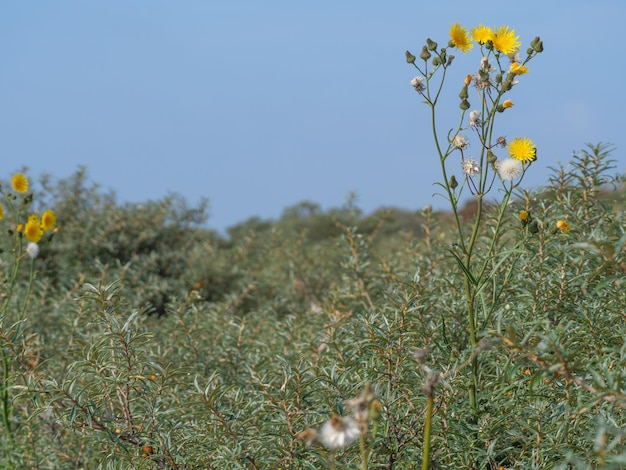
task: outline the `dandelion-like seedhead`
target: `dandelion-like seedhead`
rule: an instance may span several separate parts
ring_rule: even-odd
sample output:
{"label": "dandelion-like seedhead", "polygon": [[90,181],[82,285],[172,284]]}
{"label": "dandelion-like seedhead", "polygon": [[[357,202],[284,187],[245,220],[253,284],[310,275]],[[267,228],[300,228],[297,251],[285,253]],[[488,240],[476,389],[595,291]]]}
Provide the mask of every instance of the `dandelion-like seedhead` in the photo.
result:
{"label": "dandelion-like seedhead", "polygon": [[462,135],[461,134],[457,134],[454,138],[452,142],[452,145],[457,149],[465,149],[469,144],[468,140]]}
{"label": "dandelion-like seedhead", "polygon": [[469,117],[469,126],[472,127],[476,128],[476,127],[480,126],[480,122],[481,112],[477,110],[474,110],[470,112]]}
{"label": "dandelion-like seedhead", "polygon": [[356,441],[360,434],[360,429],[358,423],[354,418],[348,417],[332,416],[330,420],[328,421],[321,427],[318,438],[319,442],[327,448],[331,450],[344,448]]}
{"label": "dandelion-like seedhead", "polygon": [[416,92],[420,93],[424,91],[424,86],[423,84],[424,78],[419,76],[415,76],[410,82],[410,84],[416,91]]}
{"label": "dandelion-like seedhead", "polygon": [[467,158],[462,162],[462,166],[463,172],[467,177],[471,177],[476,175],[480,173],[480,168],[477,160],[473,158]]}
{"label": "dandelion-like seedhead", "polygon": [[36,258],[38,256],[39,252],[39,246],[37,243],[33,242],[29,242],[27,246],[26,251],[27,255],[32,259]]}
{"label": "dandelion-like seedhead", "polygon": [[523,173],[523,166],[521,162],[515,159],[511,158],[505,158],[507,159],[497,161],[497,170],[500,177],[503,181],[510,181],[515,180],[520,177]]}

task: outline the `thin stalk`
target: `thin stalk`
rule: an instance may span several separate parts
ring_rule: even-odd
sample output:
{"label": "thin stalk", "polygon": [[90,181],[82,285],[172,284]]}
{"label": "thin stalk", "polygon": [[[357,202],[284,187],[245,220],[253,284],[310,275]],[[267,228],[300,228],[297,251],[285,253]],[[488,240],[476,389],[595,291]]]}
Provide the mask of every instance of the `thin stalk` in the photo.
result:
{"label": "thin stalk", "polygon": [[423,444],[422,461],[422,470],[428,470],[430,467],[430,453],[431,429],[434,399],[433,398],[433,391],[431,390],[429,394],[427,399],[426,418],[424,430]]}

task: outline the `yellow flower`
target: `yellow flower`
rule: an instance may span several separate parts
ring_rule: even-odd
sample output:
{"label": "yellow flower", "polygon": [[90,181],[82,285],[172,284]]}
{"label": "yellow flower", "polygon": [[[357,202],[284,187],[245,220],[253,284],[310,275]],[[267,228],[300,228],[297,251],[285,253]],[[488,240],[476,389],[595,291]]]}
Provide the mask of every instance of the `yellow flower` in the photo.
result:
{"label": "yellow flower", "polygon": [[453,23],[450,28],[450,42],[456,49],[460,50],[465,54],[473,48],[473,44],[471,43],[471,39],[465,27],[462,26],[458,23]]}
{"label": "yellow flower", "polygon": [[566,221],[564,220],[559,220],[556,225],[558,229],[565,233],[569,233],[570,232],[570,228]]}
{"label": "yellow flower", "polygon": [[56,225],[56,216],[53,210],[48,210],[43,213],[41,221],[41,225],[43,230],[46,231],[52,230]]}
{"label": "yellow flower", "polygon": [[4,209],[1,203],[0,206],[0,219],[3,219],[4,217]]}
{"label": "yellow flower", "polygon": [[522,222],[527,222],[529,218],[529,214],[528,211],[524,210],[523,210],[519,212],[518,217]]}
{"label": "yellow flower", "polygon": [[24,231],[24,236],[30,241],[36,243],[40,241],[43,235],[43,230],[38,215],[33,214],[29,216],[29,219],[25,226]]}
{"label": "yellow flower", "polygon": [[11,182],[14,190],[19,193],[24,193],[28,190],[29,184],[28,180],[21,172],[16,174],[11,177]]}
{"label": "yellow flower", "polygon": [[510,142],[508,146],[508,152],[511,157],[523,163],[536,161],[536,148],[534,142],[526,137],[522,138],[517,137]]}
{"label": "yellow flower", "polygon": [[500,52],[508,55],[516,52],[519,48],[521,44],[519,40],[519,36],[515,36],[515,30],[510,30],[508,26],[502,26],[498,29],[494,28],[493,35],[491,39],[495,49]]}
{"label": "yellow flower", "polygon": [[472,28],[471,33],[473,38],[476,42],[480,44],[484,44],[492,40],[493,36],[492,30],[488,27],[481,24],[479,26]]}
{"label": "yellow flower", "polygon": [[522,64],[517,63],[519,62],[512,62],[510,66],[509,72],[512,74],[517,75],[522,75],[528,73],[529,69],[525,66]]}
{"label": "yellow flower", "polygon": [[509,98],[502,103],[503,108],[510,108],[514,105],[512,101]]}

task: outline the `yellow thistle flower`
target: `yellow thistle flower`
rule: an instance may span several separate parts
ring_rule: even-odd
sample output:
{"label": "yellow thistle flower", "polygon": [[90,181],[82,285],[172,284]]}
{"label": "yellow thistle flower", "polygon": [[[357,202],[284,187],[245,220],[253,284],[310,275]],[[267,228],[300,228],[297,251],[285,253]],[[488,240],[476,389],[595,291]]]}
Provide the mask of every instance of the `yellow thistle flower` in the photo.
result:
{"label": "yellow thistle flower", "polygon": [[28,191],[29,183],[27,178],[21,173],[16,173],[18,174],[13,175],[11,179],[12,186],[15,191],[19,193],[24,193]]}
{"label": "yellow thistle flower", "polygon": [[525,210],[523,210],[519,212],[518,217],[520,221],[524,222],[528,222],[529,216],[529,212]]}
{"label": "yellow thistle flower", "polygon": [[484,44],[492,40],[493,36],[493,31],[488,27],[481,24],[479,26],[472,28],[471,33],[473,38],[476,42],[480,44]]}
{"label": "yellow thistle flower", "polygon": [[517,137],[511,141],[508,145],[508,152],[511,157],[523,163],[536,161],[536,148],[534,142],[526,137],[522,138]]}
{"label": "yellow thistle flower", "polygon": [[18,232],[22,232],[24,228],[23,224],[18,224],[16,228]]}
{"label": "yellow thistle flower", "polygon": [[34,242],[36,243],[40,241],[43,235],[43,230],[38,215],[34,214],[29,216],[29,219],[25,226],[24,231],[24,235],[30,242]]}
{"label": "yellow thistle flower", "polygon": [[469,51],[473,48],[473,44],[471,43],[471,39],[468,33],[466,28],[462,26],[458,23],[453,23],[450,28],[450,42],[457,50],[461,50],[463,53],[467,53]]}
{"label": "yellow thistle flower", "polygon": [[519,36],[515,36],[515,30],[511,30],[508,26],[502,26],[498,29],[494,28],[493,35],[491,39],[494,47],[498,51],[507,55],[515,53],[519,48],[521,44],[519,40]]}
{"label": "yellow thistle flower", "polygon": [[48,231],[53,229],[56,225],[56,216],[53,210],[47,210],[42,214],[41,223],[42,228],[44,231]]}
{"label": "yellow thistle flower", "polygon": [[3,219],[5,215],[4,214],[4,209],[1,203],[0,205],[0,219]]}
{"label": "yellow thistle flower", "polygon": [[556,223],[557,229],[558,229],[565,233],[569,233],[570,232],[570,228],[566,221],[564,220],[560,220]]}
{"label": "yellow thistle flower", "polygon": [[509,98],[502,103],[503,108],[510,108],[515,105],[513,103]]}
{"label": "yellow thistle flower", "polygon": [[528,73],[529,69],[525,66],[516,62],[512,62],[510,66],[509,71],[511,74],[518,75],[522,75]]}

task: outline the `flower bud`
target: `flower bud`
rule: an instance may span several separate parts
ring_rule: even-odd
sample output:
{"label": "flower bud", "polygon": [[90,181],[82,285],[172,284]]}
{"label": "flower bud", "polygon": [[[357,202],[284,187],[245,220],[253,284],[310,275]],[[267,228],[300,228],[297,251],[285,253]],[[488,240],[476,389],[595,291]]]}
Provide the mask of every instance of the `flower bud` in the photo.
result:
{"label": "flower bud", "polygon": [[531,43],[531,48],[532,46],[533,50],[539,53],[543,52],[543,44],[539,36],[537,36]]}
{"label": "flower bud", "polygon": [[441,53],[440,55],[442,64],[446,62],[447,60],[447,58],[446,49],[444,48],[441,49]]}
{"label": "flower bud", "polygon": [[420,58],[425,61],[427,61],[429,58],[430,60],[431,55],[426,46],[423,46],[422,51],[420,55]]}
{"label": "flower bud", "polygon": [[434,57],[432,61],[433,66],[436,66],[434,67],[441,65],[442,63],[441,59],[438,57]]}
{"label": "flower bud", "polygon": [[405,51],[406,58],[406,62],[410,64],[414,64],[416,59],[417,58],[413,55],[407,50],[408,51]]}
{"label": "flower bud", "polygon": [[497,158],[495,154],[490,150],[488,150],[487,155],[487,161],[488,163],[493,165],[497,160]]}
{"label": "flower bud", "polygon": [[497,83],[501,83],[502,81],[503,76],[502,73],[498,73],[495,77],[495,82]]}
{"label": "flower bud", "polygon": [[433,51],[435,51],[436,50],[438,46],[437,42],[433,41],[429,38],[427,38],[426,43],[427,41],[427,46],[428,50]]}
{"label": "flower bud", "polygon": [[459,98],[463,99],[467,99],[468,97],[468,89],[467,85],[465,86],[464,86],[459,94]]}
{"label": "flower bud", "polygon": [[455,57],[455,56],[451,54],[448,58],[446,65],[446,66],[450,66],[452,63]]}
{"label": "flower bud", "polygon": [[465,111],[466,110],[470,108],[470,104],[468,100],[463,98],[460,104],[460,108]]}
{"label": "flower bud", "polygon": [[450,178],[449,185],[453,190],[457,188],[458,187],[458,183],[454,175],[453,174]]}

